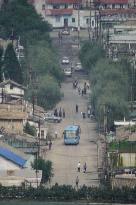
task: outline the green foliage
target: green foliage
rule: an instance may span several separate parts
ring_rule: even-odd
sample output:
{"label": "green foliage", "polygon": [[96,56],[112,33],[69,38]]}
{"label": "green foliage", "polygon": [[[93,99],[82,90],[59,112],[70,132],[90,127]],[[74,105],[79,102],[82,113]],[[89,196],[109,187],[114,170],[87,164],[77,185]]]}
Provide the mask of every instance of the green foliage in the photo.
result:
{"label": "green foliage", "polygon": [[33,136],[36,136],[36,132],[37,134],[36,129],[35,127],[30,125],[29,122],[26,122],[26,123],[24,127],[24,132]]}
{"label": "green foliage", "polygon": [[42,76],[47,73],[53,76],[58,80],[62,80],[63,75],[58,63],[58,59],[56,57],[56,51],[54,51],[52,47],[51,49],[49,44],[44,40],[41,41],[35,42],[35,43],[29,46],[28,45],[27,52],[27,59],[29,63],[33,69],[33,72],[36,72],[38,76]]}
{"label": "green foliage", "polygon": [[21,85],[23,81],[22,76],[22,72],[21,67],[16,56],[15,51],[12,44],[11,43],[9,44],[8,45],[5,52],[4,59],[2,67],[4,74],[7,79],[10,78],[8,79],[15,80],[13,81],[20,83]]}
{"label": "green foliage", "polygon": [[88,71],[90,71],[95,65],[98,59],[103,58],[105,56],[105,52],[104,51],[100,45],[99,42],[96,44],[93,43],[89,41],[85,43],[81,49],[80,54],[80,58],[84,68]]}
{"label": "green foliage", "polygon": [[37,14],[33,6],[27,3],[27,0],[19,0],[21,1],[15,0],[11,0],[13,1],[10,1],[5,5],[2,7],[0,14],[0,25],[2,29],[1,37],[3,33],[4,34],[3,38],[4,37],[10,38],[9,37],[11,34],[12,29],[14,28],[14,33],[16,36],[21,35],[21,36],[25,33],[31,30],[31,31],[38,30],[42,32],[46,32],[50,30],[50,27],[48,23],[44,21],[43,21],[41,16]]}
{"label": "green foliage", "polygon": [[[136,199],[136,187],[132,188],[126,187],[122,187],[122,189],[118,188],[114,188],[112,189],[108,187],[92,187],[82,186],[77,190],[71,186],[67,185],[58,186],[57,184],[55,185],[49,189],[42,186],[35,188],[30,187],[25,189],[26,188],[20,187],[0,187],[0,199],[3,200],[7,200],[6,202],[2,201],[2,204],[16,204],[20,203],[21,205],[28,204],[36,205],[41,204],[60,205],[67,205],[69,202],[69,205],[74,205],[75,203],[78,205],[83,205],[86,201],[86,203],[96,202],[97,203],[135,203]],[[81,202],[79,204],[79,200],[83,200],[84,203]],[[8,201],[9,199],[11,200],[12,199],[14,201]]]}
{"label": "green foliage", "polygon": [[46,161],[41,158],[37,159],[35,159],[33,164],[32,165],[33,168],[38,170],[42,170],[42,183],[46,183],[46,182],[50,181],[53,176],[53,172],[52,163],[51,161],[47,160]]}
{"label": "green foliage", "polygon": [[27,98],[32,99],[32,95],[37,96],[37,101],[38,105],[39,105],[45,108],[46,109],[48,109],[53,108],[56,103],[60,100],[61,96],[60,89],[57,82],[52,76],[49,75],[45,75],[47,76],[41,77],[39,81],[42,83],[38,84],[37,89],[35,90],[31,87],[28,89]]}

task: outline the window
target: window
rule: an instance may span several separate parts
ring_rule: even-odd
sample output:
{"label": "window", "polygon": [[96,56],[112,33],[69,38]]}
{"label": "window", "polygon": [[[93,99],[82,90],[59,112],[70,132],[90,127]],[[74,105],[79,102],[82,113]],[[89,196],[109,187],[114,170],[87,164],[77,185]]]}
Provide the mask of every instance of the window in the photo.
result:
{"label": "window", "polygon": [[13,89],[14,85],[13,87],[13,84],[10,84],[10,89]]}
{"label": "window", "polygon": [[60,17],[56,17],[56,22],[60,22]]}
{"label": "window", "polygon": [[65,4],[64,7],[65,9],[68,8],[68,4]]}
{"label": "window", "polygon": [[42,5],[42,10],[45,10],[45,4]]}
{"label": "window", "polygon": [[72,18],[72,23],[75,23],[75,18]]}
{"label": "window", "polygon": [[86,19],[86,24],[89,24],[89,18]]}
{"label": "window", "polygon": [[59,9],[61,7],[57,4],[54,4],[53,7],[53,9]]}

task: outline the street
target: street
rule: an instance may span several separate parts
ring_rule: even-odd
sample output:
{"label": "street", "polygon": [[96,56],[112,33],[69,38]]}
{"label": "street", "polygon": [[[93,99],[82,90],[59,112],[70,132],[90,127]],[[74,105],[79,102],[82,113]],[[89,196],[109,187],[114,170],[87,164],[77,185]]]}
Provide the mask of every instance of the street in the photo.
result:
{"label": "street", "polygon": [[[98,164],[97,147],[97,143],[96,123],[90,119],[87,118],[83,119],[81,112],[87,113],[87,106],[89,99],[89,89],[86,95],[82,96],[78,94],[78,90],[73,88],[73,83],[72,85],[73,80],[78,79],[78,86],[83,89],[84,82],[87,82],[87,76],[82,74],[77,73],[75,72],[71,78],[66,78],[64,82],[62,83],[61,88],[61,92],[65,95],[60,102],[56,107],[59,111],[60,108],[65,110],[66,115],[62,122],[57,124],[50,124],[50,128],[54,134],[56,130],[58,134],[58,138],[54,140],[52,145],[52,149],[47,152],[46,156],[46,160],[51,160],[53,163],[53,168],[54,176],[50,183],[51,186],[58,182],[59,185],[63,184],[75,186],[76,177],[79,176],[79,186],[84,185],[90,186],[94,185],[97,186],[99,185],[97,169]],[[81,129],[81,134],[80,141],[78,145],[64,145],[63,135],[63,131],[66,125],[70,125],[71,124],[75,124],[80,125]],[[63,56],[67,56],[73,61],[71,62],[76,62],[78,59],[78,50],[72,47],[69,42],[71,42],[70,37],[64,37],[61,45],[60,46],[55,38],[55,44],[59,50],[60,60]],[[86,161],[87,167],[87,172],[83,174],[83,165]],[[81,166],[81,171],[77,173],[77,165],[80,160]],[[76,114],[76,103],[79,107],[79,112]]]}

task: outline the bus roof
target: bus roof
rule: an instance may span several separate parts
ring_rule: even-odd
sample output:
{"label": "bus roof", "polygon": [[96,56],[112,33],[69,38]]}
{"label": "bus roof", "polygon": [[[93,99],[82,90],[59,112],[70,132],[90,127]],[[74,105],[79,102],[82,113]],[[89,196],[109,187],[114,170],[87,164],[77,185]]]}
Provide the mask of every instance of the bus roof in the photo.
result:
{"label": "bus roof", "polygon": [[76,131],[79,127],[79,125],[70,125],[66,126],[64,130],[66,131],[67,130]]}

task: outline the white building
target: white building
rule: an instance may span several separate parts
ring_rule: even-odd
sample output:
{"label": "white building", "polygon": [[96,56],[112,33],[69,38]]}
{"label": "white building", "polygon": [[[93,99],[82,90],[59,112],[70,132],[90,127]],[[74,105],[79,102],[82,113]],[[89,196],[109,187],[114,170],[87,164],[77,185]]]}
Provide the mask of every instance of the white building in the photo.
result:
{"label": "white building", "polygon": [[26,88],[20,84],[17,83],[11,80],[6,80],[0,83],[0,103],[5,102],[7,102],[13,100],[22,99],[24,96],[24,92]]}

